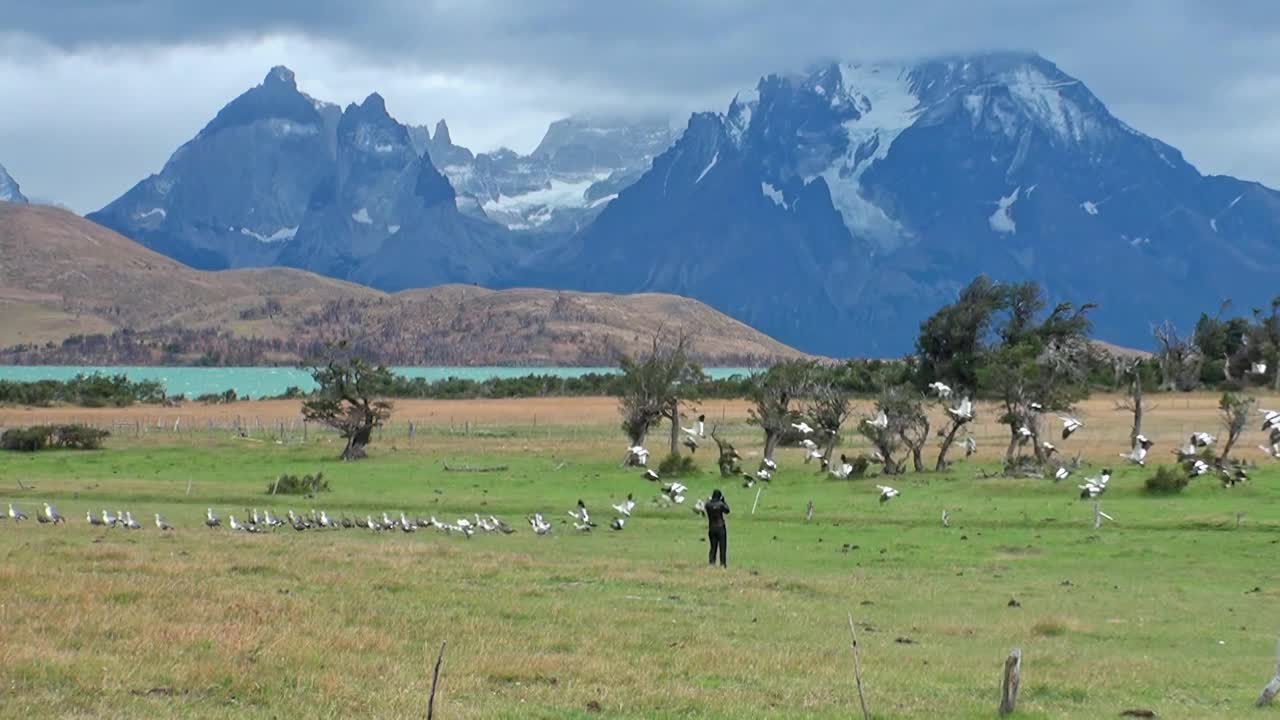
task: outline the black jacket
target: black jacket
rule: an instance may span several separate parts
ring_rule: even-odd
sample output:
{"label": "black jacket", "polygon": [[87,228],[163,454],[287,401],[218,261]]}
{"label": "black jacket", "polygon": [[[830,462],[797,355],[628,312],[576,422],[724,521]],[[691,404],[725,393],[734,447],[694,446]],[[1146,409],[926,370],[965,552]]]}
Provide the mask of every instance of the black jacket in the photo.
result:
{"label": "black jacket", "polygon": [[705,505],[705,509],[709,530],[724,529],[725,525],[724,516],[730,513],[730,509],[727,503],[722,499],[714,499],[709,501]]}

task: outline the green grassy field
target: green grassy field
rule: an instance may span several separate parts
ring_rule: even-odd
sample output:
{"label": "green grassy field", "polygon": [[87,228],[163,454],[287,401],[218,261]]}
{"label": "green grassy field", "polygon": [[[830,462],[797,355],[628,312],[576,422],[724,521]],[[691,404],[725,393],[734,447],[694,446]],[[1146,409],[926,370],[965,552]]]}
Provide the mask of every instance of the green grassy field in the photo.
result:
{"label": "green grassy field", "polygon": [[[872,480],[835,481],[813,474],[796,449],[781,452],[782,469],[750,514],[756,491],[708,471],[685,481],[697,497],[722,486],[730,503],[728,572],[706,567],[705,523],[685,506],[661,509],[650,504],[658,489],[599,447],[610,428],[577,450],[563,438],[507,432],[471,438],[437,435],[373,446],[370,461],[338,464],[335,446],[323,439],[287,446],[196,434],[176,440],[113,440],[103,452],[0,455],[0,504],[16,502],[34,517],[39,502],[51,500],[71,522],[59,528],[0,520],[0,715],[7,717],[423,717],[435,654],[447,640],[437,718],[679,717],[856,717],[859,713],[846,615],[858,623],[867,700],[873,717],[994,717],[1003,658],[1015,645],[1025,652],[1020,718],[1101,718],[1146,708],[1165,719],[1244,716],[1273,668],[1280,592],[1272,564],[1280,549],[1280,466],[1258,468],[1249,484],[1229,490],[1203,478],[1178,497],[1149,497],[1140,488],[1150,470],[1119,468],[1101,505],[1116,521],[1094,531],[1091,504],[1078,501],[1074,482],[976,479],[974,465],[891,480],[903,496],[881,507]],[[357,514],[406,511],[411,515],[499,515],[520,531],[512,536],[378,533],[357,530],[249,535],[202,527],[207,505],[224,516],[250,508]],[[334,490],[314,499],[265,495],[276,474],[323,471]],[[147,524],[141,531],[92,529],[84,512],[129,509]],[[588,536],[559,523],[581,497],[602,525]],[[608,531],[609,505],[634,492],[639,506],[623,532]],[[552,537],[536,537],[524,520],[537,510],[557,524]],[[444,472],[442,463],[509,466],[492,474]],[[156,511],[179,528],[163,535],[150,522]]]}

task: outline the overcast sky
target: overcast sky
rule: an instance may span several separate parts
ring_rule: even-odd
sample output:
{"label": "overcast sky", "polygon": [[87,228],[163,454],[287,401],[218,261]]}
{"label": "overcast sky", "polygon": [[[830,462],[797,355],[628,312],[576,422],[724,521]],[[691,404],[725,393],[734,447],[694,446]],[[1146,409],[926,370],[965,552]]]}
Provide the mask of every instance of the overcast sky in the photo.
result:
{"label": "overcast sky", "polygon": [[528,152],[556,117],[579,111],[666,113],[682,125],[691,109],[723,110],[734,93],[766,73],[796,70],[823,58],[863,60],[916,58],[990,49],[1036,50],[1085,82],[1122,120],[1181,149],[1204,173],[1230,173],[1280,188],[1280,12],[1274,0],[808,0],[625,0],[195,0],[0,0],[0,159],[30,197],[61,202],[83,213],[100,207],[161,166],[176,147],[197,132],[226,102],[256,83],[277,63],[293,68],[305,93],[345,105],[378,90],[397,119],[419,125],[447,117],[454,141],[480,151],[504,145]]}

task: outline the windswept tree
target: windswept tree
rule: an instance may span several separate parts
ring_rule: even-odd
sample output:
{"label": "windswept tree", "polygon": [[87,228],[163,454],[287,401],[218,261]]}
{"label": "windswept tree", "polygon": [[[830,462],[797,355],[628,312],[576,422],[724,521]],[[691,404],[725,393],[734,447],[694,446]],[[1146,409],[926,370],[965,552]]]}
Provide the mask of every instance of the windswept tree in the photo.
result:
{"label": "windswept tree", "polygon": [[953,391],[951,399],[939,397],[937,401],[943,409],[946,415],[946,424],[939,429],[938,433],[941,440],[935,466],[935,471],[942,472],[949,466],[948,455],[960,431],[976,419],[976,407],[969,394]]}
{"label": "windswept tree", "polygon": [[1137,438],[1142,432],[1143,423],[1146,407],[1144,391],[1143,358],[1139,357],[1114,358],[1118,374],[1126,380],[1128,385],[1128,395],[1116,402],[1114,409],[1131,413],[1132,419],[1129,447],[1134,447],[1137,443]]}
{"label": "windswept tree", "polygon": [[1217,459],[1219,466],[1226,466],[1231,451],[1241,435],[1247,427],[1257,401],[1251,397],[1228,392],[1223,394],[1219,403],[1219,407],[1226,433],[1226,440],[1221,445],[1221,451]]}
{"label": "windswept tree", "polygon": [[939,309],[921,324],[916,344],[916,354],[919,359],[918,388],[923,389],[932,382],[942,382],[956,390],[977,388],[979,370],[982,366],[993,337],[994,324],[998,314],[1007,307],[1009,299],[1008,288],[984,276],[979,276],[961,291],[956,301]]}
{"label": "windswept tree", "polygon": [[690,337],[682,330],[671,334],[660,330],[653,337],[650,351],[641,358],[622,357],[619,362],[622,375],[619,408],[623,429],[631,446],[642,446],[651,430],[665,418],[671,421],[671,454],[677,454],[679,449],[680,411],[682,401],[688,399],[685,393],[693,393],[703,376],[701,368],[690,360]]}
{"label": "windswept tree", "polygon": [[1161,375],[1160,391],[1187,391],[1195,389],[1199,385],[1204,357],[1195,340],[1195,334],[1189,337],[1181,334],[1171,322],[1167,321],[1152,329],[1155,342],[1155,356]]}
{"label": "windswept tree", "polygon": [[817,363],[806,360],[789,360],[778,363],[754,378],[750,392],[750,398],[755,404],[749,411],[749,423],[761,427],[765,435],[763,457],[772,463],[774,452],[793,423],[797,423],[801,418],[797,403],[811,391]]}
{"label": "windswept tree", "polygon": [[327,348],[325,358],[315,363],[309,370],[318,387],[314,395],[302,404],[302,413],[306,420],[322,423],[336,430],[347,441],[340,457],[344,460],[357,460],[366,457],[365,447],[370,443],[373,430],[385,423],[391,414],[392,404],[382,398],[394,380],[391,372],[383,365],[372,366],[351,352],[344,341]]}
{"label": "windswept tree", "polygon": [[905,471],[905,459],[898,459],[898,452],[905,447],[911,455],[915,469],[923,471],[922,451],[928,436],[929,423],[919,393],[907,386],[895,386],[882,391],[876,401],[873,416],[862,420],[858,430],[874,447],[873,459],[882,465],[882,472],[886,475],[897,475]]}
{"label": "windswept tree", "polygon": [[812,384],[811,390],[804,403],[803,415],[811,421],[821,447],[824,464],[829,464],[842,427],[852,413],[851,397],[848,392],[830,380],[822,380]]}

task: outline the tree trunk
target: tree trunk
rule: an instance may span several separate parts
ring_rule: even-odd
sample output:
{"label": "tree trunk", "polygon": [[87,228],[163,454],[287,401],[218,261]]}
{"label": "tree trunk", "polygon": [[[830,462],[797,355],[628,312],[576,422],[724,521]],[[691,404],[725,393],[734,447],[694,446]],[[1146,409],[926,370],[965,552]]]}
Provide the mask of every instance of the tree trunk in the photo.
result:
{"label": "tree trunk", "polygon": [[670,444],[670,455],[679,455],[680,416],[678,406],[672,410],[670,417],[671,421]]}
{"label": "tree trunk", "polygon": [[912,445],[911,449],[914,471],[920,473],[925,471],[922,455],[923,453],[923,444],[918,445]]}
{"label": "tree trunk", "polygon": [[766,434],[765,441],[763,458],[773,462],[773,455],[778,443],[781,438],[781,433],[770,430],[766,430]]}
{"label": "tree trunk", "polygon": [[822,457],[825,465],[829,466],[832,457],[837,443],[838,436],[838,432],[831,432],[827,441]]}
{"label": "tree trunk", "polygon": [[1229,430],[1228,431],[1228,438],[1222,449],[1221,454],[1218,459],[1218,465],[1225,465],[1233,447],[1240,433]]}
{"label": "tree trunk", "polygon": [[350,461],[364,459],[367,455],[364,449],[370,441],[372,430],[373,429],[371,425],[360,426],[349,438],[340,458],[345,461]]}
{"label": "tree trunk", "polygon": [[1005,460],[1006,464],[1012,463],[1018,446],[1020,437],[1017,431],[1018,427],[1015,425],[1010,425],[1011,438],[1006,453]]}
{"label": "tree trunk", "polygon": [[1276,357],[1276,365],[1273,383],[1273,391],[1280,393],[1280,357]]}
{"label": "tree trunk", "polygon": [[940,472],[945,471],[948,465],[946,458],[949,451],[959,430],[964,424],[953,419],[949,430],[942,441],[935,466],[935,471]]}
{"label": "tree trunk", "polygon": [[1137,439],[1138,435],[1142,434],[1142,426],[1144,410],[1143,405],[1143,392],[1141,378],[1139,371],[1135,369],[1131,387],[1131,391],[1133,408],[1133,424],[1130,436],[1130,448],[1134,447],[1137,443]]}

